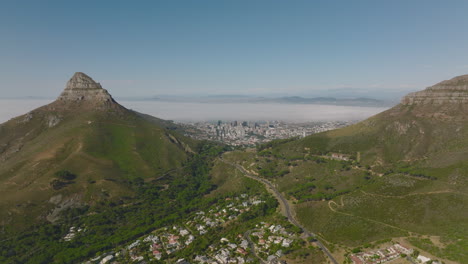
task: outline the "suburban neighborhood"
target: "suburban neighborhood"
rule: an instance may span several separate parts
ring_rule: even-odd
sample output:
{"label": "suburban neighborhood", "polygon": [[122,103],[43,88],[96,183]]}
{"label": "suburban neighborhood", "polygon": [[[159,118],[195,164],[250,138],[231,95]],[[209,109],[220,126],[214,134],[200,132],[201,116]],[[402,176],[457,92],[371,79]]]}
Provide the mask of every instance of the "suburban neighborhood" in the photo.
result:
{"label": "suburban neighborhood", "polygon": [[[191,217],[175,225],[158,229],[126,245],[100,255],[85,262],[86,264],[125,263],[131,262],[138,263],[158,262],[165,263],[245,263],[284,263],[280,258],[300,240],[294,230],[288,230],[279,224],[261,222],[256,225],[254,229],[232,234],[225,237],[221,237],[214,243],[208,246],[208,251],[196,255],[193,259],[180,259],[176,257],[178,252],[188,248],[199,239],[215,228],[228,225],[232,222],[237,221],[242,214],[249,211],[254,207],[265,202],[258,197],[242,194],[238,196],[225,198],[222,202],[213,205],[208,210],[195,212]],[[76,234],[78,229],[74,227],[70,229],[70,234]],[[64,242],[72,240],[75,235],[68,235]]]}
{"label": "suburban neighborhood", "polygon": [[425,263],[438,264],[442,263],[436,260],[432,260],[427,257],[415,252],[413,249],[406,247],[398,243],[395,244],[388,247],[376,250],[352,254],[348,257],[352,260],[353,264],[380,264],[389,262],[399,258],[407,258],[410,263],[419,263],[423,264]]}

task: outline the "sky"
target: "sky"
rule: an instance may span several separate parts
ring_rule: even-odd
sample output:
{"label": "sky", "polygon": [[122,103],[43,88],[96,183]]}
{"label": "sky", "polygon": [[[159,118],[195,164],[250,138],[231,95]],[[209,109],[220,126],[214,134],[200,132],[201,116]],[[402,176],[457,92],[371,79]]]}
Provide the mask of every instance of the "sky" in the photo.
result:
{"label": "sky", "polygon": [[77,71],[84,72],[100,83],[116,97],[135,96],[232,94],[255,95],[318,95],[332,91],[336,94],[367,94],[373,98],[389,94],[399,94],[422,89],[443,80],[468,73],[468,15],[468,1],[395,0],[389,1],[332,0],[322,1],[228,0],[166,1],[43,1],[4,0],[0,9],[0,97],[44,96],[55,97],[62,91],[68,79]]}

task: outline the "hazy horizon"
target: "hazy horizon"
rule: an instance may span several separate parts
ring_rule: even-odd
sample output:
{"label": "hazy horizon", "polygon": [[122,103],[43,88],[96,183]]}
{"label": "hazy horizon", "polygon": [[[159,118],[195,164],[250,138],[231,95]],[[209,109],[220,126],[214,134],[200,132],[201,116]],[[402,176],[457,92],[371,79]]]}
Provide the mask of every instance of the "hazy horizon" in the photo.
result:
{"label": "hazy horizon", "polygon": [[[339,100],[348,99],[371,99],[386,102],[386,103],[399,101],[402,97],[409,93],[401,91],[389,93],[377,94],[354,90],[346,92],[340,92],[340,90],[331,90],[329,91],[317,91],[313,93],[305,94],[284,93],[254,94],[224,94],[220,93],[204,94],[186,94],[182,95],[174,94],[161,94],[133,96],[118,96],[113,95],[113,97],[119,101],[140,101],[155,100],[170,101],[174,99],[180,99],[185,100],[188,102],[200,102],[199,99],[208,99],[216,101],[218,99],[223,99],[223,100],[231,98],[238,99],[257,99],[261,98],[270,99],[277,99],[297,97],[306,99],[329,98],[334,98]],[[40,95],[16,96],[0,96],[0,100],[55,100],[58,96]],[[208,101],[201,101],[204,103],[208,103]]]}
{"label": "hazy horizon", "polygon": [[[191,122],[221,120],[231,121],[232,120],[247,121],[274,120],[294,122],[337,121],[356,121],[364,119],[388,109],[387,107],[367,107],[345,106],[306,104],[276,104],[268,103],[262,104],[240,103],[224,104],[208,103],[192,103],[145,101],[118,101],[125,107],[142,113],[151,115],[161,119],[172,120],[180,122]],[[0,99],[2,106],[0,113],[0,123],[4,123],[12,118],[28,113],[28,112],[53,101],[54,100],[22,100],[16,99],[10,100]]]}
{"label": "hazy horizon", "polygon": [[33,96],[53,96],[59,93],[68,79],[77,71],[84,72],[100,83],[116,97],[168,94],[182,95],[193,94],[282,94],[310,96],[318,92],[334,91],[339,94],[355,91],[374,97],[387,93],[397,97],[414,90],[421,90],[440,81],[468,73],[468,55],[465,51],[468,44],[468,34],[463,34],[468,18],[465,11],[468,7],[467,1],[357,1],[343,1],[339,4],[331,1],[187,1],[146,1],[136,3],[84,0],[79,5],[61,1],[28,1],[22,4],[12,1],[4,2],[0,11],[0,38],[2,45],[0,70],[0,95],[4,97]]}

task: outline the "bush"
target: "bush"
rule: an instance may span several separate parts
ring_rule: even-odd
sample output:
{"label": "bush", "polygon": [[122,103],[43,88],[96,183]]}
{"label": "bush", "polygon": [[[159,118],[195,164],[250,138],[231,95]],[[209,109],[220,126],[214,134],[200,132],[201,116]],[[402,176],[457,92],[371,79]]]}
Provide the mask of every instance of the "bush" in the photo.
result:
{"label": "bush", "polygon": [[67,170],[60,170],[55,173],[56,174],[54,175],[60,179],[68,181],[74,180],[77,176],[69,171]]}
{"label": "bush", "polygon": [[50,182],[50,185],[54,190],[58,190],[63,188],[67,186],[68,184],[68,182],[66,182],[56,179],[54,179],[54,180]]}

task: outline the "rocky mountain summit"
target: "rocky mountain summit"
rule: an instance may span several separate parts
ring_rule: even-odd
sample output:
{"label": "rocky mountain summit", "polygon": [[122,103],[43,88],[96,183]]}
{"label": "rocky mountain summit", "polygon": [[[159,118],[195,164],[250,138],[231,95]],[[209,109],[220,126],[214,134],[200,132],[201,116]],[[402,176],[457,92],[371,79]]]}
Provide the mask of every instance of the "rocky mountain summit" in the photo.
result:
{"label": "rocky mountain summit", "polygon": [[[80,205],[91,205],[105,201],[117,201],[136,194],[130,182],[137,177],[144,179],[180,168],[194,153],[190,150],[198,143],[178,134],[173,123],[127,109],[116,102],[102,86],[84,73],[79,72],[74,74],[57,100],[0,124],[0,230],[5,223],[9,229],[21,230],[42,221],[52,221],[57,218],[59,212]],[[68,180],[56,174],[61,171],[67,171],[76,176],[73,180]]]}
{"label": "rocky mountain summit", "polygon": [[443,81],[422,91],[411,93],[404,97],[401,102],[404,105],[434,104],[438,105],[447,103],[454,104],[461,104],[468,103],[468,75],[463,75],[451,79]]}
{"label": "rocky mountain summit", "polygon": [[[33,110],[24,115],[12,119],[13,125],[8,122],[0,125],[0,136],[3,131],[9,136],[4,136],[4,141],[0,140],[0,162],[4,162],[12,157],[23,148],[33,134],[34,129],[30,128],[38,125],[42,128],[49,129],[58,126],[67,120],[77,120],[79,115],[86,115],[95,113],[114,115],[116,114],[120,116],[128,115],[128,110],[115,101],[107,90],[103,89],[102,86],[87,75],[81,72],[76,72],[67,83],[65,88],[58,98],[53,102],[49,104]],[[24,129],[23,133],[18,133],[20,129]],[[7,130],[15,131],[7,133]],[[86,122],[92,122],[87,119]]]}
{"label": "rocky mountain summit", "polygon": [[95,105],[110,105],[116,103],[110,94],[109,94],[107,90],[103,89],[101,85],[93,80],[92,78],[85,74],[81,72],[76,72],[72,77],[67,83],[66,87],[59,97],[58,96],[57,102],[70,103],[91,103]]}

